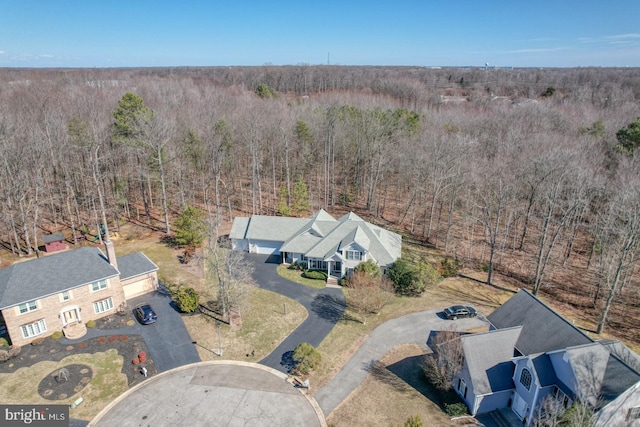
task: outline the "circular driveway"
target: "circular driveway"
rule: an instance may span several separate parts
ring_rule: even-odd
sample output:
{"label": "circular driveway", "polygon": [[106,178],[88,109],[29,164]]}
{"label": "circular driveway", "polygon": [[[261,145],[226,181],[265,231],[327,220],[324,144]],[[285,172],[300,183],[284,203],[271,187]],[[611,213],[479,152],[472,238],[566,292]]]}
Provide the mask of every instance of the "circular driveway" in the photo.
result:
{"label": "circular driveway", "polygon": [[126,392],[100,412],[88,425],[111,427],[163,425],[188,426],[223,426],[266,427],[277,426],[326,427],[324,416],[314,399],[288,383],[286,375],[276,370],[253,363],[225,361],[210,361],[188,365],[168,371],[153,377]]}

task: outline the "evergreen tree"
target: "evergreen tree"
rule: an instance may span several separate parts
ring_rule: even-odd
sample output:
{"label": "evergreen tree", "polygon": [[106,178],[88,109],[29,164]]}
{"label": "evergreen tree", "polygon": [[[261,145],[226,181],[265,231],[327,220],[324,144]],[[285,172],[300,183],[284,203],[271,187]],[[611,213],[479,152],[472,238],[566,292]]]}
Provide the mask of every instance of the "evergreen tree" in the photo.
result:
{"label": "evergreen tree", "polygon": [[306,184],[303,180],[301,175],[298,179],[294,185],[292,197],[292,210],[296,216],[306,216],[310,208],[310,203]]}

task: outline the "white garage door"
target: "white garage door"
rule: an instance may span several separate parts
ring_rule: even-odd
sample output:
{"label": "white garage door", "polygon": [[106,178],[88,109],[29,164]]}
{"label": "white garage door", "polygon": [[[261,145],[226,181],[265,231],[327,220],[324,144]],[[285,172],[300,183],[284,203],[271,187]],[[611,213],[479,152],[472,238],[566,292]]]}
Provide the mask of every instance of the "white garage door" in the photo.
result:
{"label": "white garage door", "polygon": [[278,253],[281,246],[283,242],[263,241],[251,241],[251,252],[262,254],[269,254]]}
{"label": "white garage door", "polygon": [[123,286],[125,299],[129,299],[142,294],[149,292],[153,289],[153,285],[149,279],[145,279]]}

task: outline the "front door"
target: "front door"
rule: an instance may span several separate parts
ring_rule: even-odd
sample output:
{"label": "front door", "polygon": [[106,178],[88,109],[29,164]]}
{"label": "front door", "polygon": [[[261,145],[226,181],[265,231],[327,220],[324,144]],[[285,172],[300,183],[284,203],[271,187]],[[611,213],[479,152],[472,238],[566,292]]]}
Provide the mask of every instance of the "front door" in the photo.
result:
{"label": "front door", "polygon": [[516,413],[521,420],[525,416],[526,408],[527,406],[525,400],[520,397],[517,393],[515,393],[513,402],[512,407],[513,411]]}
{"label": "front door", "polygon": [[63,316],[64,324],[66,325],[72,323],[74,323],[78,321],[78,315],[77,310],[76,308],[63,312]]}

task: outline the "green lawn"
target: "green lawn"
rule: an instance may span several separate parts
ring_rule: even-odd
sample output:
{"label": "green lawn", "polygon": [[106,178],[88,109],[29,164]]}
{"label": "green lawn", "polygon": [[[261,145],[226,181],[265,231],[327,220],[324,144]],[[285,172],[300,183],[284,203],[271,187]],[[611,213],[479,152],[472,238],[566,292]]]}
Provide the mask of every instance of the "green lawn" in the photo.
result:
{"label": "green lawn", "polygon": [[280,276],[294,282],[299,283],[305,286],[316,289],[321,289],[325,288],[326,284],[324,280],[317,280],[305,278],[301,276],[301,271],[290,269],[281,265],[277,267],[277,271]]}

